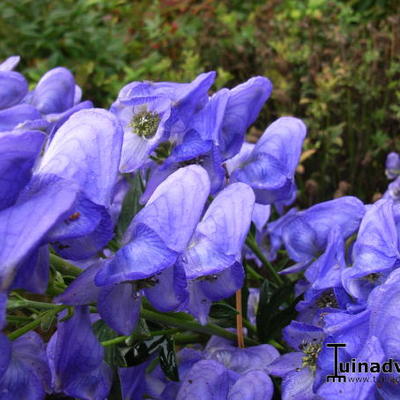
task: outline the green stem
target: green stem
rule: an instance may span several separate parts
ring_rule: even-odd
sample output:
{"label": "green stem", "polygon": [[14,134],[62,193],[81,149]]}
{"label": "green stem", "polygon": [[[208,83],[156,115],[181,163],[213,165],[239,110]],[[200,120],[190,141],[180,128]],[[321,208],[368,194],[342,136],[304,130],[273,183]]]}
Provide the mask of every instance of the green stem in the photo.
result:
{"label": "green stem", "polygon": [[174,336],[174,340],[175,344],[180,344],[178,345],[185,344],[198,343],[204,341],[204,336],[203,336],[200,334],[185,334],[181,333]]}
{"label": "green stem", "polygon": [[243,324],[248,330],[250,332],[253,334],[257,334],[257,330],[255,326],[251,324],[248,320],[244,319],[243,320]]}
{"label": "green stem", "polygon": [[[152,337],[170,334],[174,334],[180,331],[178,330],[180,329],[166,329],[164,330],[152,331],[147,335],[139,335],[135,337],[132,338],[135,340],[146,340],[151,338]],[[121,343],[128,339],[132,337],[133,336],[121,336],[101,342],[102,347],[103,346],[110,346],[112,345]]]}
{"label": "green stem", "polygon": [[276,341],[272,339],[271,338],[268,342],[269,344],[273,346],[277,349],[281,351],[286,351],[285,347],[281,345],[281,344]]}
{"label": "green stem", "polygon": [[[219,336],[236,342],[236,334],[226,330],[223,328],[216,325],[210,323],[205,325],[201,325],[193,320],[188,320],[178,319],[171,315],[172,314],[167,315],[144,309],[142,311],[142,317],[149,321],[177,327],[186,330],[205,334],[210,335],[214,335]],[[248,345],[255,345],[260,344],[254,340],[249,338],[245,338],[245,343]]]}
{"label": "green stem", "polygon": [[58,307],[58,305],[50,303],[41,302],[29,300],[28,299],[20,300],[16,300],[10,299],[7,305],[7,309],[10,310],[21,308],[34,308],[44,310],[49,310],[54,309]]}
{"label": "green stem", "polygon": [[250,276],[254,279],[264,281],[265,279],[262,275],[258,273],[255,269],[248,264],[246,262],[245,267],[245,268]]}
{"label": "green stem", "polygon": [[13,323],[26,322],[31,320],[31,318],[29,317],[23,316],[7,315],[7,317],[6,317],[8,322]]}
{"label": "green stem", "polygon": [[52,253],[50,253],[50,262],[52,266],[62,274],[65,275],[70,275],[76,277],[81,274],[82,270],[74,265],[69,263],[60,257]]}
{"label": "green stem", "polygon": [[[41,322],[44,318],[48,318],[49,314],[50,313],[46,312],[33,321],[25,325],[9,334],[8,337],[10,340],[14,340],[18,338],[28,332],[38,327],[41,323]],[[61,305],[54,307],[53,312],[55,315],[68,307],[64,305]]]}
{"label": "green stem", "polygon": [[248,236],[246,240],[246,243],[265,267],[276,282],[278,285],[282,286],[284,283],[282,278],[281,277],[275,270],[271,264],[264,255],[261,250],[258,246],[255,240],[255,239],[250,236]]}

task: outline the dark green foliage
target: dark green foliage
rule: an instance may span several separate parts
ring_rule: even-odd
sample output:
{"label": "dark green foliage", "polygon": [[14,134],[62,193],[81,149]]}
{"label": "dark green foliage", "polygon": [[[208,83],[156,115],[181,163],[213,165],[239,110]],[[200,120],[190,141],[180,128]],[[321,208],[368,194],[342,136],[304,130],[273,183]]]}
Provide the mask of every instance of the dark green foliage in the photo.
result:
{"label": "dark green foliage", "polygon": [[[116,345],[109,346],[104,346],[104,361],[108,364],[114,369],[118,367],[126,367],[127,365],[125,361],[122,353],[121,348]],[[118,334],[101,320],[98,320],[93,326],[93,330],[100,343],[101,342],[109,340],[114,339],[119,336]]]}
{"label": "dark green foliage", "polygon": [[231,87],[255,75],[266,75],[274,84],[274,91],[250,135],[250,139],[257,137],[274,118],[287,114],[304,118],[309,128],[304,157],[298,176],[301,206],[305,206],[343,194],[354,194],[369,202],[376,192],[383,192],[387,184],[383,173],[384,157],[389,150],[400,150],[397,135],[400,119],[400,3],[395,0],[254,0],[248,1],[142,0],[133,2],[128,0],[63,0],[55,2],[48,0],[3,0],[0,4],[0,59],[12,54],[19,54],[24,58],[19,69],[35,82],[47,69],[60,65],[71,68],[83,88],[85,98],[93,99],[98,106],[109,106],[122,86],[128,82],[141,79],[186,81],[205,70],[215,69],[220,74],[214,90],[224,85]]}
{"label": "dark green foliage", "polygon": [[160,345],[159,355],[160,365],[165,375],[170,379],[174,381],[179,381],[178,363],[176,357],[174,341],[172,337],[166,336],[164,341]]}
{"label": "dark green foliage", "polygon": [[299,299],[295,299],[294,294],[294,282],[274,290],[266,279],[260,289],[260,298],[256,317],[257,331],[258,336],[261,342],[266,342],[270,339],[280,339],[282,329],[286,326],[296,317],[297,313],[295,307]]}

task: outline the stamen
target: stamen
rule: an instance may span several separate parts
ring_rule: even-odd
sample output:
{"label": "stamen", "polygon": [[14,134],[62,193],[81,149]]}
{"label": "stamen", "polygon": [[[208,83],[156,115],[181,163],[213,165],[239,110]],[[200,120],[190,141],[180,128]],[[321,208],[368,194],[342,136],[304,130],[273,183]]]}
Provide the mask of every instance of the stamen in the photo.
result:
{"label": "stamen", "polygon": [[371,283],[376,284],[379,279],[381,275],[382,274],[376,273],[372,273],[363,277],[363,278]]}
{"label": "stamen", "polygon": [[327,308],[325,307],[334,308],[339,308],[339,306],[335,295],[332,289],[328,289],[330,290],[325,291],[316,302],[319,308]]}
{"label": "stamen", "polygon": [[315,371],[318,357],[322,347],[321,343],[304,343],[301,347],[301,349],[305,355],[303,356],[302,361],[302,367],[308,367],[313,371]]}
{"label": "stamen", "polygon": [[154,275],[154,276],[136,281],[135,282],[137,290],[154,287],[155,285],[159,283],[159,279]]}
{"label": "stamen", "polygon": [[132,129],[133,133],[145,138],[149,139],[153,137],[156,133],[160,122],[160,116],[156,112],[152,112],[144,110],[134,115],[129,125]]}

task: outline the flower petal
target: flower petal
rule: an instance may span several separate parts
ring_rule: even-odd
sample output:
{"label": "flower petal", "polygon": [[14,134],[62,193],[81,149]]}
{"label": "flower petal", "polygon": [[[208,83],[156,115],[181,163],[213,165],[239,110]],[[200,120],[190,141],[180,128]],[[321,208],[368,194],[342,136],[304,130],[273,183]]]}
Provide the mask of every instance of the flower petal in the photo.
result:
{"label": "flower petal", "polygon": [[77,307],[72,317],[64,322],[59,322],[55,338],[52,343],[48,348],[48,355],[52,369],[54,388],[57,391],[61,391],[70,396],[88,400],[102,400],[106,398],[111,387],[111,370],[103,361],[103,348],[98,341],[93,332],[91,326],[89,311],[87,307]]}
{"label": "flower petal", "polygon": [[98,273],[95,280],[97,285],[102,286],[132,280],[146,279],[160,272],[175,263],[178,254],[166,247],[164,242],[156,233],[145,225],[140,224],[136,226],[135,236],[132,241],[117,251],[114,258],[107,263]]}
{"label": "flower petal", "polygon": [[12,71],[0,71],[0,110],[6,108],[11,107],[21,102],[28,92],[28,84],[25,78],[19,73]]}
{"label": "flower petal", "polygon": [[55,176],[42,176],[32,180],[30,184],[21,195],[14,206],[1,211],[0,214],[0,264],[2,268],[0,274],[0,286],[5,289],[11,284],[17,271],[16,268],[27,255],[41,243],[47,233],[60,219],[64,217],[73,204],[76,198],[77,190],[73,183],[65,181]]}
{"label": "flower petal", "polygon": [[186,400],[191,398],[205,400],[226,400],[230,388],[235,380],[231,374],[227,374],[228,370],[224,366],[217,362],[212,360],[202,360],[195,364],[187,374],[183,381],[180,389],[176,398],[176,400]]}
{"label": "flower petal", "polygon": [[47,288],[49,277],[49,270],[50,266],[49,259],[49,250],[47,245],[43,245],[28,255],[19,267],[17,274],[12,285],[11,290],[18,289],[23,289],[35,293],[44,293]]}
{"label": "flower petal", "polygon": [[44,74],[38,83],[34,91],[32,101],[33,105],[41,112],[45,114],[58,113],[65,111],[74,105],[75,89],[75,81],[73,76],[70,71],[62,67],[57,67]]}
{"label": "flower petal", "polygon": [[118,169],[122,143],[122,128],[111,112],[99,109],[91,109],[89,110],[81,110],[72,115],[58,130],[44,156],[39,170],[40,174],[51,173],[78,183],[88,199],[97,204],[109,207],[114,194],[114,189],[118,176]]}
{"label": "flower petal", "polygon": [[185,303],[188,297],[186,276],[183,268],[179,263],[164,270],[159,274],[157,276],[158,283],[152,287],[145,289],[145,294],[153,307],[162,312],[168,312],[176,310],[183,304]]}
{"label": "flower petal", "polygon": [[222,128],[221,134],[219,138],[219,144],[224,155],[224,159],[229,159],[238,153],[243,143],[245,132],[256,119],[261,109],[266,101],[269,97],[272,91],[272,83],[266,78],[259,76],[250,79],[246,82],[237,86],[229,92],[229,98],[227,102]]}
{"label": "flower petal", "polygon": [[205,279],[200,281],[200,286],[203,293],[210,299],[214,301],[218,301],[231,296],[239,289],[243,286],[244,276],[244,271],[243,267],[240,263],[236,262],[233,265],[210,279]]}
{"label": "flower petal", "polygon": [[32,105],[28,104],[19,104],[14,106],[0,111],[0,131],[8,131],[14,129],[19,124],[21,124],[27,121],[37,120],[41,120],[41,115]]}
{"label": "flower petal", "polygon": [[104,287],[101,290],[98,301],[98,309],[101,316],[108,325],[117,332],[122,335],[131,335],[139,319],[141,304],[141,296],[136,294],[133,290],[131,283],[122,283]]}
{"label": "flower petal", "polygon": [[104,261],[96,262],[87,268],[73,281],[72,281],[64,292],[58,296],[54,298],[54,303],[60,303],[68,305],[85,305],[96,302],[101,289],[95,285],[94,280],[97,273],[101,267]]}
{"label": "flower petal", "polygon": [[272,381],[269,376],[265,373],[259,370],[254,370],[246,373],[239,378],[234,384],[231,388],[228,395],[227,400],[268,400],[272,399],[274,388]]}
{"label": "flower petal", "polygon": [[170,249],[181,253],[186,247],[194,231],[202,212],[206,200],[209,193],[210,185],[209,179],[206,171],[201,167],[196,165],[192,165],[187,167],[181,168],[168,177],[163,183],[159,185],[150,198],[145,207],[136,216],[129,227],[126,236],[125,242],[128,242],[131,234],[137,224],[143,223],[153,230],[164,242]]}
{"label": "flower petal", "polygon": [[198,224],[197,231],[210,239],[224,254],[231,255],[238,255],[241,250],[251,222],[251,218],[253,210],[255,198],[253,191],[248,185],[241,183],[233,183],[220,192],[211,203],[200,223]]}
{"label": "flower petal", "polygon": [[0,64],[0,71],[10,71],[14,69],[18,64],[20,60],[20,56],[11,56],[1,63]]}
{"label": "flower petal", "polygon": [[45,140],[45,135],[38,131],[27,131],[23,132],[4,132],[0,133],[0,210],[10,206],[15,202],[19,193],[30,180],[33,166]]}

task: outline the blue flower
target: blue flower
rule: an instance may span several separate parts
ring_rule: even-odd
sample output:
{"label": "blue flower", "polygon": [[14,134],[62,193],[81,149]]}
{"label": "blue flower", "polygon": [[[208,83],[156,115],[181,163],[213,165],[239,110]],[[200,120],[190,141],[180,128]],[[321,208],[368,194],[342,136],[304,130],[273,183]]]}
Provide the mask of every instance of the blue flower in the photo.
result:
{"label": "blue flower", "polygon": [[295,352],[285,354],[273,362],[268,366],[268,370],[271,375],[279,376],[283,379],[282,384],[282,400],[310,400],[318,398],[313,389],[315,373],[317,368],[317,364],[324,339],[324,333],[322,329],[314,326],[302,323],[293,320],[290,325],[284,329],[283,336],[288,345],[293,348]]}
{"label": "blue flower", "polygon": [[134,82],[127,85],[120,91],[118,98],[112,105],[111,110],[121,121],[124,131],[124,137],[120,167],[122,172],[132,172],[143,166],[151,153],[155,150],[160,143],[184,134],[188,124],[194,112],[203,107],[207,100],[207,92],[215,78],[215,72],[200,74],[193,82],[185,84],[181,83],[162,82],[156,83],[147,81],[143,82]]}
{"label": "blue flower", "polygon": [[189,348],[182,349],[177,354],[180,382],[172,382],[165,378],[158,366],[150,375],[145,372],[146,364],[119,370],[120,377],[124,395],[124,399],[131,400],[138,399],[135,395],[147,396],[161,400],[173,400],[190,398],[208,400],[267,400],[272,398],[273,392],[273,384],[267,372],[268,366],[279,357],[278,351],[272,346],[265,344],[243,349],[235,347],[230,341],[217,337],[211,337],[204,350]]}
{"label": "blue flower", "polygon": [[2,334],[0,334],[0,351],[1,355],[0,362],[0,400],[24,399],[29,400],[41,400],[45,398],[45,394],[50,388],[50,372],[44,344],[39,335],[34,332],[30,332],[11,342]]}
{"label": "blue flower", "polygon": [[199,319],[202,323],[206,323],[207,316],[211,302],[228,297],[241,287],[244,279],[244,272],[241,263],[241,250],[250,225],[254,204],[254,193],[250,187],[242,183],[233,183],[220,192],[211,203],[196,230],[185,252],[180,260],[184,268],[189,284],[190,297],[188,306],[188,310]]}
{"label": "blue flower", "polygon": [[76,307],[73,316],[64,322],[58,321],[57,330],[48,343],[47,351],[52,377],[52,388],[55,393],[63,393],[69,396],[78,398],[82,400],[104,400],[107,396],[111,387],[112,377],[112,373],[110,368],[103,360],[104,352],[103,348],[96,338],[92,330],[88,307]]}
{"label": "blue flower", "polygon": [[400,215],[398,206],[394,205],[392,201],[383,199],[369,206],[361,222],[360,228],[352,252],[353,266],[342,271],[342,277],[343,285],[350,295],[360,301],[365,301],[372,289],[384,281],[391,271],[400,265],[399,239],[398,236],[398,216]]}
{"label": "blue flower", "polygon": [[282,237],[290,258],[299,263],[308,264],[327,250],[329,235],[335,227],[344,241],[355,233],[359,226],[361,219],[365,212],[365,208],[362,202],[356,198],[348,196],[315,205],[306,210],[297,212],[295,216],[289,218],[282,228]]}
{"label": "blue flower", "polygon": [[216,139],[224,160],[228,159],[236,155],[240,150],[244,141],[245,133],[250,126],[256,119],[260,111],[269,97],[272,91],[272,84],[266,77],[254,77],[230,90],[222,89],[225,104],[223,117],[220,130]]}
{"label": "blue flower", "polygon": [[[391,359],[400,360],[400,343],[398,333],[400,320],[398,314],[400,294],[400,270],[396,269],[392,272],[384,283],[373,289],[368,298],[366,309],[354,315],[346,313],[333,313],[326,316],[324,330],[327,336],[327,342],[346,343],[346,348],[340,351],[341,357],[340,361],[345,362],[354,358],[358,361],[382,363]],[[348,379],[346,383],[326,383],[320,386],[317,393],[327,399],[335,399],[339,396],[345,399],[355,399],[366,400],[372,398],[398,398],[400,393],[399,385],[395,381],[391,382],[390,375],[381,375],[387,379],[378,382],[372,378],[379,379],[380,375],[368,373],[362,374],[347,372]],[[320,354],[321,382],[325,382],[323,377],[332,372],[332,360],[333,354],[327,349],[323,349]],[[350,381],[350,377],[357,378],[367,378],[356,384]]]}
{"label": "blue flower", "polygon": [[76,86],[74,77],[68,69],[61,67],[57,67],[45,73],[38,83],[31,96],[30,100],[31,104],[35,106],[37,110],[44,114],[52,114],[61,113],[67,110],[73,106],[75,101],[75,94]]}
{"label": "blue flower", "polygon": [[0,291],[6,291],[13,287],[24,288],[37,292],[44,291],[47,285],[48,271],[46,267],[46,258],[43,253],[43,247],[48,243],[47,236],[49,232],[62,218],[66,218],[70,209],[75,202],[78,189],[74,184],[52,174],[44,174],[40,176],[32,176],[32,170],[42,148],[45,136],[41,132],[35,131],[0,132],[0,171],[1,175],[0,194]]}
{"label": "blue flower", "polygon": [[8,70],[0,70],[0,110],[14,106],[20,103],[28,93],[28,84],[25,78],[19,73],[14,71]]}
{"label": "blue flower", "polygon": [[246,161],[240,167],[233,171],[232,178],[235,181],[240,181],[248,184],[254,189],[256,196],[256,203],[269,204],[280,202],[292,202],[295,191],[294,174],[300,157],[302,144],[306,134],[306,128],[304,124],[301,120],[290,117],[282,117],[269,126],[257,143]]}
{"label": "blue flower", "polygon": [[392,152],[387,155],[385,170],[385,173],[388,179],[393,179],[397,178],[400,174],[400,156],[398,153]]}
{"label": "blue flower", "polygon": [[122,142],[122,130],[119,123],[112,113],[100,109],[78,110],[58,130],[45,153],[37,171],[37,175],[52,174],[75,183],[80,187],[80,193],[76,202],[71,209],[68,218],[56,226],[49,235],[49,240],[60,255],[66,258],[75,259],[81,259],[88,258],[94,255],[106,245],[113,236],[113,225],[109,211],[111,206],[117,181]]}
{"label": "blue flower", "polygon": [[155,191],[144,208],[133,219],[125,234],[123,247],[110,259],[96,263],[82,273],[56,301],[76,305],[98,302],[99,313],[111,327],[122,334],[131,334],[137,322],[141,303],[141,297],[144,293],[153,306],[161,311],[172,311],[182,306],[187,299],[186,278],[183,267],[176,263],[178,256],[184,252],[200,218],[209,192],[209,182],[207,174],[204,169],[198,166],[189,166],[180,169],[166,179]]}

